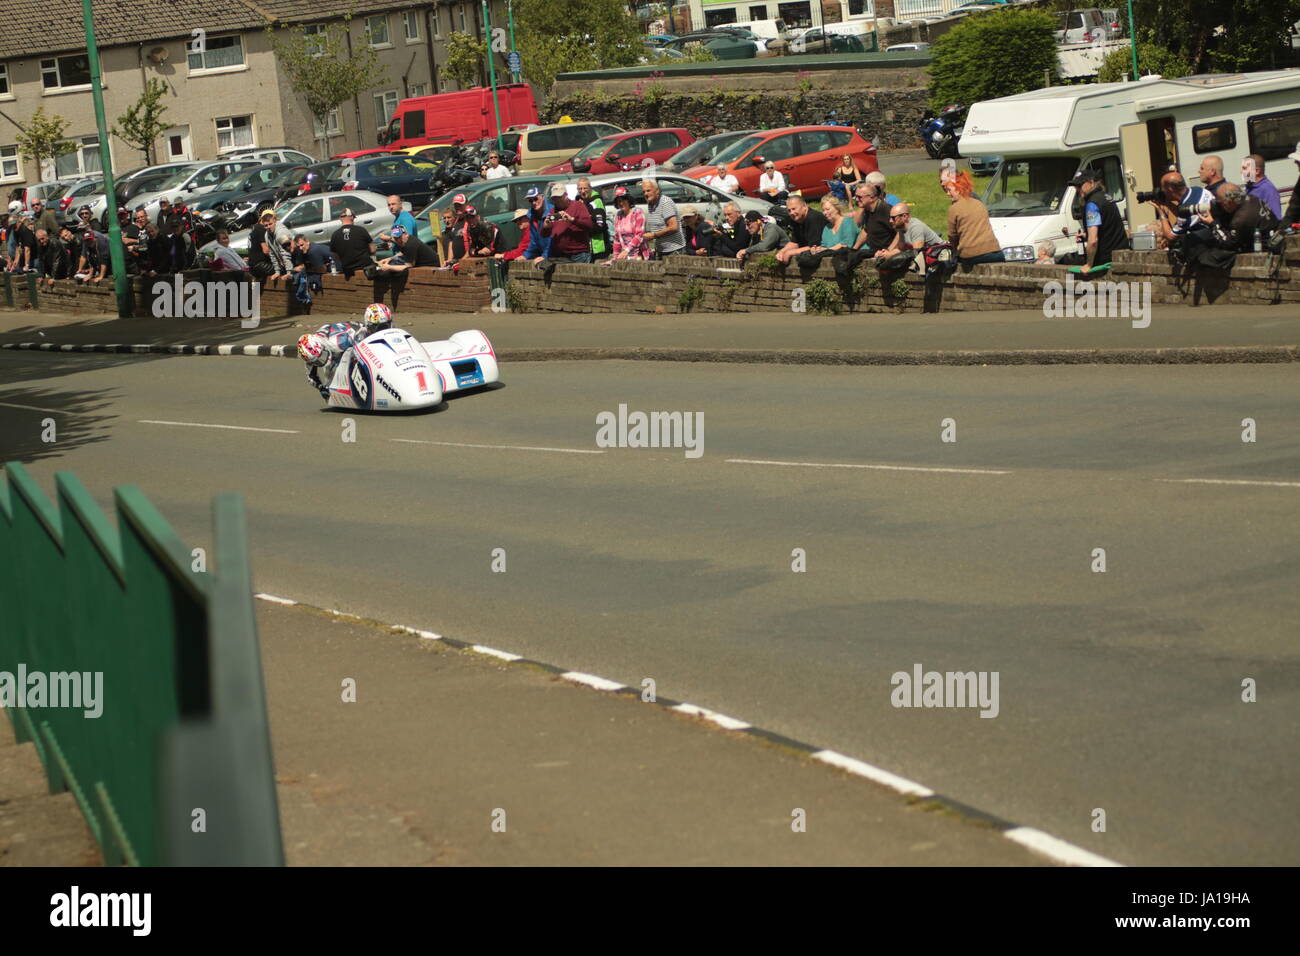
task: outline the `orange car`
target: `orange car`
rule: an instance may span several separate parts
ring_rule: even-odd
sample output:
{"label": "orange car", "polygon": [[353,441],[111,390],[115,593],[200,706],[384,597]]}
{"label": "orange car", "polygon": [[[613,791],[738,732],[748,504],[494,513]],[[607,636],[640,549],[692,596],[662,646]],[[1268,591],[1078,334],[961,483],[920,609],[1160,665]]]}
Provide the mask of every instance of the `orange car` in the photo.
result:
{"label": "orange car", "polygon": [[833,179],[842,156],[849,154],[863,175],[878,170],[876,147],[853,128],[844,126],[801,126],[755,132],[735,142],[714,158],[711,165],[693,167],[684,171],[685,175],[698,179],[712,176],[718,165],[723,165],[735,176],[746,195],[756,195],[764,161],[770,160],[785,177],[788,191],[798,191],[806,198],[815,198],[830,191],[826,181]]}

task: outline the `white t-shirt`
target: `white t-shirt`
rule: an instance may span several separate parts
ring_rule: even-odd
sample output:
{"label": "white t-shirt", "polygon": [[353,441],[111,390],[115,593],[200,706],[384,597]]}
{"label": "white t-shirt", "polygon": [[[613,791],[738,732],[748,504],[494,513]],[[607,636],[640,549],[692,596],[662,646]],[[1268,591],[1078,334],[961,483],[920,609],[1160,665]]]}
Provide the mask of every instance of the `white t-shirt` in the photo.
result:
{"label": "white t-shirt", "polygon": [[727,174],[723,176],[719,176],[715,175],[705,180],[706,183],[731,194],[739,191],[739,183],[737,178],[731,174]]}
{"label": "white t-shirt", "polygon": [[512,174],[509,168],[503,164],[493,167],[489,164],[486,175],[486,179],[492,180],[510,177]]}
{"label": "white t-shirt", "polygon": [[770,172],[765,172],[760,176],[759,191],[765,193],[769,190],[775,190],[778,192],[786,189],[786,181],[784,175],[779,171],[774,169]]}

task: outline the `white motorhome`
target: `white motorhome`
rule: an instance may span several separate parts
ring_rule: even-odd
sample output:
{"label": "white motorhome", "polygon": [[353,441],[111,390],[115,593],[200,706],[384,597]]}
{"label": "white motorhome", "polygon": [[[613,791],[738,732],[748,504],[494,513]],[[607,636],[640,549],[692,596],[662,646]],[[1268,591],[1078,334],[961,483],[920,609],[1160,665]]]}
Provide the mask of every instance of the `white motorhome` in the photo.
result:
{"label": "white motorhome", "polygon": [[1075,189],[1067,185],[1078,169],[1090,166],[1102,171],[1106,189],[1125,214],[1132,230],[1154,221],[1153,207],[1133,202],[1134,192],[1153,190],[1164,171],[1177,166],[1191,185],[1199,185],[1198,169],[1205,155],[1220,155],[1228,181],[1238,182],[1242,158],[1254,152],[1267,160],[1266,174],[1282,193],[1284,206],[1294,183],[1295,167],[1285,158],[1300,140],[1300,69],[1255,73],[1166,79],[1151,77],[1135,82],[1054,87],[972,105],[959,143],[963,156],[1002,155],[1003,160],[982,198],[989,210],[994,232],[1004,249],[1015,249],[1014,259],[1033,258],[1035,244],[1051,240],[1059,254],[1079,249],[1073,236],[1082,228],[1074,214]]}

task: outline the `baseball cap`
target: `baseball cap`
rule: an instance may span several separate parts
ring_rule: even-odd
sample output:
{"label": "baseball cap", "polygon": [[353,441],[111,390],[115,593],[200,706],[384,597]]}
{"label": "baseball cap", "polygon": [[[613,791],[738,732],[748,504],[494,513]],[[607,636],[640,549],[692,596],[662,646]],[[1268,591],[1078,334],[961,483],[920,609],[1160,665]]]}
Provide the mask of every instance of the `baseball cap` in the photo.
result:
{"label": "baseball cap", "polygon": [[764,221],[765,218],[762,213],[755,210],[750,210],[745,215],[745,221],[748,223],[759,222]]}
{"label": "baseball cap", "polygon": [[465,204],[467,200],[465,194],[459,193],[452,197],[454,198],[452,200],[453,205],[460,204]]}
{"label": "baseball cap", "polygon": [[395,238],[406,234],[406,230],[401,226],[393,226],[389,234]]}
{"label": "baseball cap", "polygon": [[682,218],[698,216],[698,209],[693,205],[687,205],[681,208]]}
{"label": "baseball cap", "polygon": [[532,200],[530,199],[536,198],[542,195],[541,190],[537,187],[530,187],[526,194],[526,198]]}
{"label": "baseball cap", "polygon": [[556,183],[551,186],[549,193],[551,197],[567,196],[567,192],[565,186],[559,183]]}
{"label": "baseball cap", "polygon": [[529,218],[531,214],[530,214],[529,210],[520,208],[515,210],[512,219],[513,221],[517,221],[522,218]]}
{"label": "baseball cap", "polygon": [[22,211],[23,205],[21,201],[17,200],[13,200],[8,205],[8,209],[10,213],[18,213]]}
{"label": "baseball cap", "polygon": [[614,194],[615,199],[629,197],[629,193],[627,188],[623,186],[620,186],[615,189]]}
{"label": "baseball cap", "polygon": [[478,211],[475,207],[471,205],[467,205],[464,210],[464,214],[469,217],[472,217],[478,215]]}
{"label": "baseball cap", "polygon": [[1289,154],[1287,158],[1299,163],[1300,163],[1300,141],[1297,141],[1295,151]]}
{"label": "baseball cap", "polygon": [[1099,182],[1102,178],[1100,174],[1095,169],[1089,168],[1084,168],[1077,173],[1071,180],[1069,185],[1078,187],[1087,181]]}

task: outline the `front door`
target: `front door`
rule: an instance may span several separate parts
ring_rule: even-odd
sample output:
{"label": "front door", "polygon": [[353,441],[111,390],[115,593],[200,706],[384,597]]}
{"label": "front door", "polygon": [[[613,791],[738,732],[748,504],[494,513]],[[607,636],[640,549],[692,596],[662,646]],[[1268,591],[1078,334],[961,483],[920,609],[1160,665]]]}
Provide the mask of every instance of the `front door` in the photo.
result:
{"label": "front door", "polygon": [[192,152],[189,125],[170,128],[164,135],[165,146],[164,157],[160,162],[187,162],[192,160]]}

